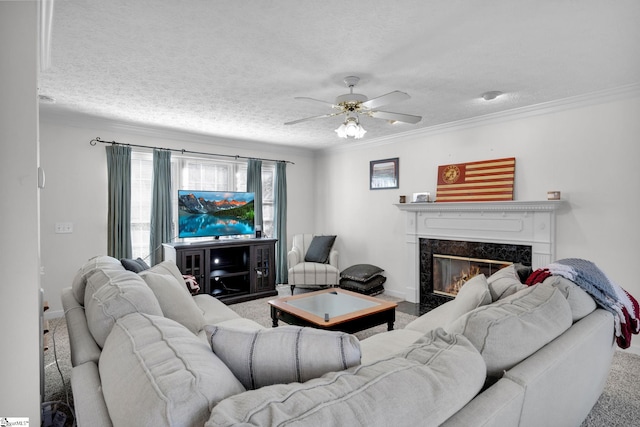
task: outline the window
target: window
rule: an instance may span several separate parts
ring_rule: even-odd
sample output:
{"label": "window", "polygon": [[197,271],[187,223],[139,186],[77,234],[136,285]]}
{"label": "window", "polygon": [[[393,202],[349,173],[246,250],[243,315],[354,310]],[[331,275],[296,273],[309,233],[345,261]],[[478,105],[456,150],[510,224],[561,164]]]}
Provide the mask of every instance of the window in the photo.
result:
{"label": "window", "polygon": [[[223,162],[217,162],[208,160],[189,158],[178,158],[179,168],[178,172],[173,179],[177,180],[178,188],[182,189],[195,190],[228,191],[237,191],[234,179],[235,168],[236,164]],[[246,166],[245,168],[245,177],[246,175]]]}
{"label": "window", "polygon": [[[229,161],[214,159],[193,157],[182,155],[172,155],[172,198],[176,195],[178,189],[195,190],[228,191],[246,191],[247,164],[243,161]],[[132,156],[132,213],[131,220],[133,257],[147,258],[151,252],[149,246],[150,221],[153,167],[151,153],[133,151]],[[263,228],[263,236],[273,236],[274,199],[273,187],[275,172],[275,165],[263,162],[262,168]],[[174,200],[172,204],[174,208],[173,216],[174,220],[173,229],[177,231],[177,204]],[[178,238],[176,231],[174,239]]]}

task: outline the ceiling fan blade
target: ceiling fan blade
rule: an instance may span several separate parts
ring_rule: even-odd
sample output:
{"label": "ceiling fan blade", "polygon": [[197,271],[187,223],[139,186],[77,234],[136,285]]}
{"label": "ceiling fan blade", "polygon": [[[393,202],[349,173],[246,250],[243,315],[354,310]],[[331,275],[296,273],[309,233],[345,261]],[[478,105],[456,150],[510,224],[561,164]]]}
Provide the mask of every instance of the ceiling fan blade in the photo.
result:
{"label": "ceiling fan blade", "polygon": [[388,120],[404,122],[414,124],[418,123],[422,118],[421,116],[409,115],[410,114],[397,113],[381,111],[373,111],[365,113],[371,117]]}
{"label": "ceiling fan blade", "polygon": [[374,109],[381,106],[410,99],[410,97],[407,93],[399,91],[395,91],[390,93],[371,99],[362,103],[362,107],[369,109]]}
{"label": "ceiling fan blade", "polygon": [[340,108],[339,106],[327,101],[320,100],[308,97],[295,97],[294,99],[298,100],[302,100],[309,101],[318,102],[329,106],[333,108]]}
{"label": "ceiling fan blade", "polygon": [[296,124],[301,122],[313,120],[323,118],[332,117],[340,114],[344,114],[341,112],[337,112],[335,113],[331,113],[318,116],[315,116],[296,120],[284,123],[285,125],[289,125]]}

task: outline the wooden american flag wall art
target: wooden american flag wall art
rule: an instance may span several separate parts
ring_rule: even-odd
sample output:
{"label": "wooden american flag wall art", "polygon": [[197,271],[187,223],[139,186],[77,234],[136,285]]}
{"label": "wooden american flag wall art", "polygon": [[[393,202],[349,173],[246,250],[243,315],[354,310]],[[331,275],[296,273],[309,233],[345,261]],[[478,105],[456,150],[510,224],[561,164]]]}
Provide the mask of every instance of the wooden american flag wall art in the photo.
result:
{"label": "wooden american flag wall art", "polygon": [[515,171],[515,157],[455,164],[443,165],[438,167],[438,175],[436,197],[436,202],[462,202],[485,201],[502,201],[513,200],[513,195]]}

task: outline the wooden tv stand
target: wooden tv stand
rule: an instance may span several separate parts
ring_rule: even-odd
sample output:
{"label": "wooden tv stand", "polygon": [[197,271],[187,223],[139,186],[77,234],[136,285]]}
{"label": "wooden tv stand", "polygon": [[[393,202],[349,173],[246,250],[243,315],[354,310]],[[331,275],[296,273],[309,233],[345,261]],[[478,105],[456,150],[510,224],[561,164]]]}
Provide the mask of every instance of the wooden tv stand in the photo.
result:
{"label": "wooden tv stand", "polygon": [[195,276],[200,286],[200,293],[208,293],[228,304],[277,295],[275,284],[275,244],[278,239],[258,238],[260,239],[225,239],[188,243],[163,244],[164,259],[175,261],[182,274]]}

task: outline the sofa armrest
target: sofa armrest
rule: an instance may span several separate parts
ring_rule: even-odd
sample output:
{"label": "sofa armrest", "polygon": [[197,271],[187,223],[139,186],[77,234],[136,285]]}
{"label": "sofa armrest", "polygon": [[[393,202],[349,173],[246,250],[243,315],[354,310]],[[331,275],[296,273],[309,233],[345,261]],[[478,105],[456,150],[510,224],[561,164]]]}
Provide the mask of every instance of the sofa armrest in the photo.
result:
{"label": "sofa armrest", "polygon": [[75,416],[78,426],[105,427],[111,427],[112,425],[102,391],[101,381],[97,364],[93,362],[87,362],[73,368],[71,372],[71,385],[73,393],[75,412]]}
{"label": "sofa armrest", "polygon": [[302,254],[299,248],[293,246],[292,250],[289,251],[287,255],[287,265],[289,269],[300,263],[303,258],[302,259]]}
{"label": "sofa armrest", "polygon": [[224,321],[241,318],[242,317],[218,299],[208,294],[199,294],[192,297],[202,312],[205,320],[205,324],[217,324]]}
{"label": "sofa armrest", "polygon": [[331,249],[329,257],[329,264],[333,266],[337,269],[339,269],[339,263],[338,265],[339,260],[338,257],[339,253],[337,250],[333,249]]}
{"label": "sofa armrest", "polygon": [[603,309],[597,309],[593,312],[577,322],[561,335],[529,357],[505,373],[504,377],[525,386],[525,397],[519,426],[566,425],[578,425],[585,419],[603,391],[608,375],[615,349],[614,332],[614,323],[612,314]]}
{"label": "sofa armrest", "polygon": [[404,329],[408,329],[424,333],[428,332],[438,327],[442,327],[446,329],[447,324],[456,319],[452,319],[453,315],[453,310],[452,310],[455,300],[451,300],[435,308],[407,324]]}
{"label": "sofa armrest", "polygon": [[73,294],[71,286],[62,290],[61,299],[68,331],[71,361],[73,366],[77,366],[92,361],[97,363],[101,354],[101,350],[95,341],[88,327],[84,307],[78,303]]}

